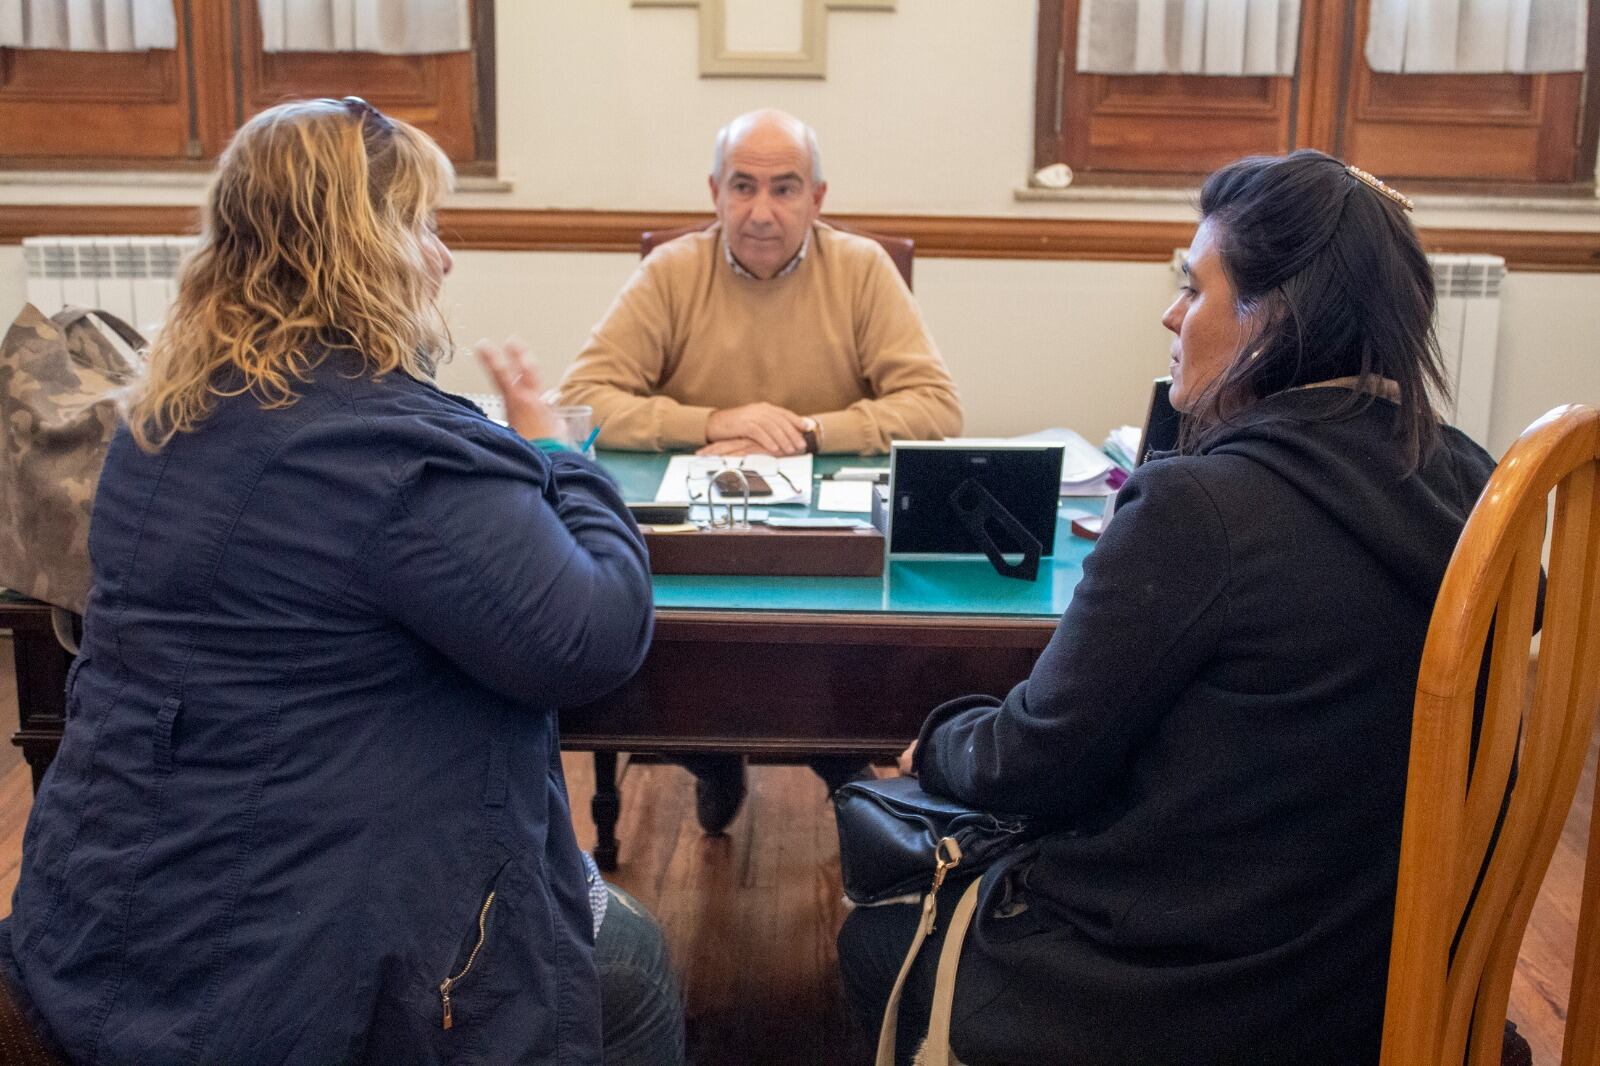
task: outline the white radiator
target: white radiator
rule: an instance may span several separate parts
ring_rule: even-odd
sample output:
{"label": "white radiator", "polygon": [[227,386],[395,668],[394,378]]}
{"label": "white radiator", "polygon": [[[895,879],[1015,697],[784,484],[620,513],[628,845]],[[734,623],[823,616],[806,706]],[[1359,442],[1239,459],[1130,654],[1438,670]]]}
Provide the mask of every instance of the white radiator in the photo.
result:
{"label": "white radiator", "polygon": [[195,237],[157,236],[128,237],[35,237],[22,241],[28,276],[28,300],[48,315],[69,304],[108,311],[128,321],[149,339],[159,327],[176,292],[176,275],[181,258],[196,246]]}
{"label": "white radiator", "polygon": [[1450,411],[1450,422],[1480,444],[1488,442],[1497,353],[1501,286],[1506,271],[1503,257],[1474,254],[1438,254],[1427,257],[1433,268],[1437,297],[1436,332],[1454,396]]}
{"label": "white radiator", "polygon": [[[1451,423],[1481,444],[1488,439],[1498,342],[1499,298],[1506,269],[1502,257],[1476,254],[1435,254],[1427,257],[1434,273],[1437,298],[1436,332],[1453,393],[1453,401],[1445,412]],[[1188,249],[1175,249],[1171,267],[1182,283],[1182,263]]]}
{"label": "white radiator", "polygon": [[[107,311],[132,324],[147,340],[154,338],[176,293],[176,277],[181,260],[197,245],[197,237],[139,236],[134,237],[40,237],[23,239],[23,247],[28,276],[27,299],[49,316],[68,304]],[[467,396],[480,405],[491,418],[505,424],[504,400],[496,393],[474,393]]]}

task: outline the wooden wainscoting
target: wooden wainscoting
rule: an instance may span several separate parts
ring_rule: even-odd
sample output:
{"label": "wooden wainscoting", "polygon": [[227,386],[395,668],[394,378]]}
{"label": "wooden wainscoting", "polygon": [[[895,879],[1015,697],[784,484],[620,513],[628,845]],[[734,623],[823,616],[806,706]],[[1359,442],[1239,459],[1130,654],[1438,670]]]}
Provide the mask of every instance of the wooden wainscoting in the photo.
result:
{"label": "wooden wainscoting", "polygon": [[[877,233],[913,238],[919,258],[1126,261],[1166,262],[1176,247],[1186,246],[1195,231],[1192,223],[1087,219],[842,214],[831,216],[848,225]],[[456,250],[638,252],[641,231],[703,223],[709,216],[702,213],[455,208],[441,211],[440,224],[444,241]],[[0,244],[14,244],[31,235],[79,236],[190,233],[198,227],[198,212],[191,207],[127,205],[0,205]],[[1600,272],[1600,232],[1440,228],[1422,230],[1423,244],[1432,252],[1473,252],[1501,255],[1513,271]]]}

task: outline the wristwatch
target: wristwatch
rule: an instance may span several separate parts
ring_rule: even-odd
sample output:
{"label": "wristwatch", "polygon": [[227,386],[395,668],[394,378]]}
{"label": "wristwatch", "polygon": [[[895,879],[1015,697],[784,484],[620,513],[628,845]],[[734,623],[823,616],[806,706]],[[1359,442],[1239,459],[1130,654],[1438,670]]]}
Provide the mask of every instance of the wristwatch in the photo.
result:
{"label": "wristwatch", "polygon": [[805,443],[806,452],[810,454],[818,454],[820,449],[820,425],[816,420],[808,418],[802,435]]}

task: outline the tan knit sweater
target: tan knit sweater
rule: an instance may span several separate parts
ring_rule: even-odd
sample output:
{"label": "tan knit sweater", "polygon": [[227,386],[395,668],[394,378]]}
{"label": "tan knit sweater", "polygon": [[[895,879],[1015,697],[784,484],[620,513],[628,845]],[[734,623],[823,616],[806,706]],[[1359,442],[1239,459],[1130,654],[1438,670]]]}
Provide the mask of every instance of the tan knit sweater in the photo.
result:
{"label": "tan knit sweater", "polygon": [[706,419],[715,410],[764,400],[818,420],[823,452],[885,453],[892,439],[935,439],[960,433],[962,416],[955,386],[904,283],[881,245],[818,223],[804,258],[789,275],[762,281],[737,275],[724,256],[720,225],[672,240],[647,257],[624,287],[561,382],[561,403],[593,405],[601,447],[641,450],[688,449],[706,444]]}

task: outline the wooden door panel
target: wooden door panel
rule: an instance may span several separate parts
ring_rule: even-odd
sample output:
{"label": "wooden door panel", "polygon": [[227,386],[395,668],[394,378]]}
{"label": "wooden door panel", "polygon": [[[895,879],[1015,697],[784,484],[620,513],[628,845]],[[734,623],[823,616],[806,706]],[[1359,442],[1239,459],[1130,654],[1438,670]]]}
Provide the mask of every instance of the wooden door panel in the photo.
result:
{"label": "wooden door panel", "polygon": [[263,53],[257,0],[207,1],[180,5],[176,49],[119,53],[0,49],[0,167],[121,167],[200,166],[219,155],[241,121],[272,104],[305,97],[358,95],[429,132],[456,163],[475,173],[493,169],[493,0],[472,0],[474,51],[410,57],[359,53]]}
{"label": "wooden door panel", "polygon": [[1087,116],[1077,138],[1074,168],[1083,172],[1116,171],[1182,174],[1203,174],[1243,155],[1279,153],[1287,151],[1287,114],[1256,120],[1233,117],[1213,118],[1194,114],[1157,116],[1125,113]]}
{"label": "wooden door panel", "polygon": [[[1251,77],[1241,78],[1188,75],[1136,75],[1110,76],[1078,73],[1075,68],[1077,22],[1075,2],[1041,20],[1041,32],[1059,33],[1059,132],[1050,131],[1059,157],[1082,174],[1182,175],[1199,176],[1240,155],[1285,152],[1289,147],[1293,91],[1290,78]],[[1037,127],[1042,130],[1046,119],[1041,108]]]}
{"label": "wooden door panel", "polygon": [[0,48],[0,157],[16,160],[182,159],[188,147],[188,90],[182,74],[179,52],[171,49],[129,53],[102,53]]}
{"label": "wooden door panel", "polygon": [[479,139],[475,126],[475,60],[472,52],[396,56],[367,53],[264,52],[253,0],[236,0],[240,32],[240,81],[244,116],[289,99],[359,95],[385,112],[416,125],[433,137],[452,160],[459,163],[479,159]]}
{"label": "wooden door panel", "polygon": [[[1371,71],[1362,49],[1352,48],[1349,57],[1349,95],[1339,151],[1351,161],[1382,176],[1511,182],[1570,182],[1576,179],[1582,73],[1538,75],[1496,74],[1388,74]],[[1370,0],[1359,0],[1355,14],[1355,41],[1365,41]]]}
{"label": "wooden door panel", "polygon": [[[1314,146],[1388,177],[1458,183],[1574,185],[1594,180],[1588,169],[1600,138],[1600,78],[1582,74],[1520,75],[1377,74],[1367,66],[1364,50],[1370,0],[1303,0],[1296,78],[1214,78],[1195,76],[1110,76],[1078,74],[1075,69],[1078,0],[1041,0],[1035,117],[1035,166],[1064,161],[1089,181],[1167,183],[1196,178],[1238,156]],[[1600,73],[1600,17],[1590,22],[1591,72]]]}
{"label": "wooden door panel", "polygon": [[[1358,58],[1362,68],[1357,77],[1352,105],[1343,132],[1342,154],[1366,169],[1399,177],[1536,182],[1574,181],[1582,75],[1517,75],[1394,76],[1379,82]],[[1436,85],[1446,79],[1457,84],[1454,90]],[[1435,82],[1413,88],[1408,83],[1413,80]],[[1494,84],[1478,85],[1480,78]]]}
{"label": "wooden door panel", "polygon": [[1344,158],[1384,178],[1437,179],[1447,181],[1472,180],[1514,182],[1538,180],[1528,163],[1538,155],[1538,131],[1522,129],[1483,130],[1458,126],[1397,123],[1367,123],[1350,129]]}
{"label": "wooden door panel", "polygon": [[1277,115],[1283,106],[1287,79],[1262,77],[1211,77],[1195,75],[1138,75],[1110,76],[1084,75],[1089,83],[1096,113],[1133,113],[1154,111],[1169,114],[1187,107],[1200,107],[1210,114],[1234,114],[1257,118]]}
{"label": "wooden door panel", "polygon": [[1085,170],[1205,172],[1242,155],[1288,150],[1288,91],[1287,78],[1224,78],[1176,75],[1148,76],[1085,76],[1093,102],[1081,113],[1084,130],[1081,140]]}
{"label": "wooden door panel", "polygon": [[1355,101],[1355,115],[1360,119],[1376,121],[1420,117],[1436,120],[1456,120],[1476,123],[1489,118],[1511,122],[1536,122],[1541,104],[1538,78],[1512,74],[1446,75],[1377,73],[1367,69],[1359,86],[1362,91]]}

